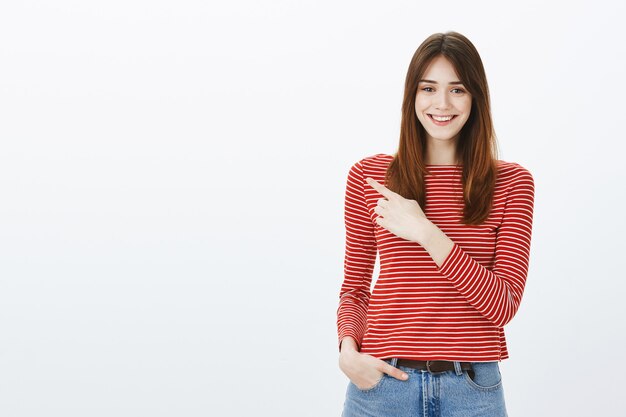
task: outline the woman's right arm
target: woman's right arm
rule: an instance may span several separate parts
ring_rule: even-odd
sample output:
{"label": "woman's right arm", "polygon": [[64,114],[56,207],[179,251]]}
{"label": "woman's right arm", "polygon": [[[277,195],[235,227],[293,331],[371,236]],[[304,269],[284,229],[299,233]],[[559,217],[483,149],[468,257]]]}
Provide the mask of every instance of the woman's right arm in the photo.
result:
{"label": "woman's right arm", "polygon": [[365,184],[361,159],[351,167],[348,174],[345,191],[345,208],[344,212],[345,226],[345,246],[344,277],[339,296],[340,300],[337,312],[338,345],[340,353],[342,342],[348,336],[356,343],[356,349],[360,352],[360,344],[366,329],[367,315],[370,296],[370,287],[377,254],[377,246],[375,236],[375,226],[371,219],[366,203],[364,190]]}
{"label": "woman's right arm", "polygon": [[375,235],[375,226],[371,219],[366,203],[364,189],[366,184],[364,180],[362,160],[352,166],[348,174],[345,197],[345,223],[346,237],[344,271],[344,280],[341,288],[339,306],[337,310],[337,321],[339,350],[340,354],[339,361],[340,368],[356,386],[362,389],[373,386],[385,373],[395,378],[404,380],[409,376],[401,370],[380,359],[370,355],[360,353],[360,345],[366,328],[370,294],[370,289],[374,266],[378,251]]}

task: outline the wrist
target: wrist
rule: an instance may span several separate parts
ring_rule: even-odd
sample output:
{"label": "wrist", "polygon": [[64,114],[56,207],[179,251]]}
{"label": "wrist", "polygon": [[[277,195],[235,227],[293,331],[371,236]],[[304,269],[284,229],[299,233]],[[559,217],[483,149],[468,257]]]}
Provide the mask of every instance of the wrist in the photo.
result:
{"label": "wrist", "polygon": [[438,267],[441,267],[443,263],[454,247],[454,243],[438,226],[431,222],[431,226],[426,229],[425,237],[422,243],[421,243],[423,247],[429,254]]}
{"label": "wrist", "polygon": [[420,234],[415,241],[425,248],[430,245],[433,239],[437,234],[439,232],[441,232],[439,228],[427,218],[423,217],[421,220],[421,224],[418,230],[420,230]]}
{"label": "wrist", "polygon": [[340,347],[340,354],[341,352],[352,351],[358,351],[358,346],[354,338],[350,336],[346,336],[341,340]]}

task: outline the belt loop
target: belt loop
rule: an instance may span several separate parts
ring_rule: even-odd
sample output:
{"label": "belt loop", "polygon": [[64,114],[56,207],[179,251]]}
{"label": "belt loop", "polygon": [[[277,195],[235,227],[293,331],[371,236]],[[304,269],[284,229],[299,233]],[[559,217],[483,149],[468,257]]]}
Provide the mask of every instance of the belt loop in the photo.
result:
{"label": "belt loop", "polygon": [[391,360],[390,364],[394,367],[396,367],[398,360],[398,358],[396,357],[392,357]]}
{"label": "belt loop", "polygon": [[462,375],[463,371],[462,373],[461,365],[459,361],[454,361],[454,366],[456,375],[458,376]]}

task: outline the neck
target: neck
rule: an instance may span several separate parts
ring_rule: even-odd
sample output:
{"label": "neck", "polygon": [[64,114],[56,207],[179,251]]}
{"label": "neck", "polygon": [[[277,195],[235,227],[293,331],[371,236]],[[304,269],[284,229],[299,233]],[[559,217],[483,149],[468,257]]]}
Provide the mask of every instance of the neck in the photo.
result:
{"label": "neck", "polygon": [[427,141],[425,157],[425,163],[435,165],[455,165],[460,164],[460,158],[457,157],[456,140],[444,141],[431,139]]}

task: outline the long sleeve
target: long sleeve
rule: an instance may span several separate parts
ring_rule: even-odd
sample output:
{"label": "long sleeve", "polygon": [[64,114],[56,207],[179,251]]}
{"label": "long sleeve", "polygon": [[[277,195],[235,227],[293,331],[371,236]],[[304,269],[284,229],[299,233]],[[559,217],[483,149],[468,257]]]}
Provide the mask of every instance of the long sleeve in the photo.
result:
{"label": "long sleeve", "polygon": [[529,262],[534,200],[534,181],[530,172],[518,165],[507,187],[507,197],[502,222],[497,230],[494,265],[491,271],[471,257],[456,243],[438,270],[454,284],[460,293],[464,295],[470,304],[492,323],[500,327],[505,325],[515,316],[521,301],[527,276]]}
{"label": "long sleeve", "polygon": [[373,271],[377,254],[377,249],[374,225],[368,212],[365,198],[362,160],[354,164],[349,170],[345,192],[345,246],[344,277],[339,296],[339,305],[337,311],[338,346],[340,351],[342,337],[351,336],[356,340],[360,351],[362,339],[366,329],[367,314],[370,296],[370,289]]}

